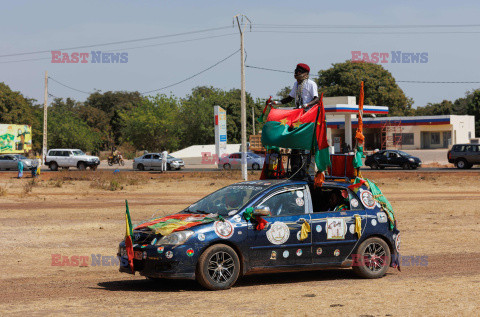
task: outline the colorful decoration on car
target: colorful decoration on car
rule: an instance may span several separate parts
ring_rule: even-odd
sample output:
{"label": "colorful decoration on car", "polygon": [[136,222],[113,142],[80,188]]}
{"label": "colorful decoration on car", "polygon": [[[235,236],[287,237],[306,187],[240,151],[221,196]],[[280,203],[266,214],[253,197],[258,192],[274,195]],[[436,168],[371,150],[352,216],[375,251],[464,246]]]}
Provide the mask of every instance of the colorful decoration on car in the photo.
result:
{"label": "colorful decoration on car", "polygon": [[308,238],[308,234],[311,232],[311,228],[308,222],[304,218],[304,222],[301,227],[301,231],[300,238],[299,240],[302,241]]}
{"label": "colorful decoration on car", "polygon": [[364,83],[362,80],[360,88],[359,105],[358,121],[358,125],[355,136],[356,140],[356,145],[355,154],[353,162],[353,165],[356,170],[356,175],[360,177],[360,168],[363,164],[361,159],[365,157],[363,150],[364,142],[365,138],[363,134],[363,114],[364,92]]}
{"label": "colorful decoration on car", "polygon": [[267,226],[268,222],[260,216],[253,216],[254,208],[255,207],[249,207],[244,211],[243,215],[246,221],[249,221],[253,223],[256,223],[255,229],[258,230],[262,230]]}
{"label": "colorful decoration on car", "polygon": [[139,225],[134,229],[137,230],[144,228],[148,228],[158,234],[165,236],[173,232],[185,230],[191,227],[216,221],[224,221],[223,217],[219,215],[209,214],[211,215],[191,214],[176,214],[170,216],[154,219]]}
{"label": "colorful decoration on car", "polygon": [[129,211],[128,202],[126,199],[126,226],[125,245],[128,259],[128,263],[131,270],[132,274],[135,274],[133,261],[134,257],[133,243],[132,238],[132,225]]}
{"label": "colorful decoration on car", "polygon": [[299,109],[288,110],[272,108],[269,113],[265,124],[262,130],[262,143],[267,149],[278,148],[287,148],[313,151],[315,157],[315,161],[318,171],[318,178],[320,179],[323,171],[325,171],[330,164],[330,157],[326,135],[327,133],[325,115],[325,110],[323,106],[323,93],[318,104],[314,106],[309,110]]}
{"label": "colorful decoration on car", "polygon": [[354,215],[355,221],[355,233],[357,233],[358,237],[359,240],[360,238],[362,233],[361,230],[361,216],[357,214]]}

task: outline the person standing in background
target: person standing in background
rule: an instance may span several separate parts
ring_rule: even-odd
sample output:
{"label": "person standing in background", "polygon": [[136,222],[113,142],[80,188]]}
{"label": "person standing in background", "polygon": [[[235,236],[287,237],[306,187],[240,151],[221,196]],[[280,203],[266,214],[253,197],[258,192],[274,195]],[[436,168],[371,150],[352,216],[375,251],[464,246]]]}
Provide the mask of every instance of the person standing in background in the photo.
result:
{"label": "person standing in background", "polygon": [[24,165],[22,161],[20,160],[22,159],[18,159],[17,165],[18,167],[18,178],[22,178],[23,177],[23,173]]}
{"label": "person standing in background", "polygon": [[162,172],[165,172],[167,169],[167,161],[168,153],[165,149],[162,153]]}

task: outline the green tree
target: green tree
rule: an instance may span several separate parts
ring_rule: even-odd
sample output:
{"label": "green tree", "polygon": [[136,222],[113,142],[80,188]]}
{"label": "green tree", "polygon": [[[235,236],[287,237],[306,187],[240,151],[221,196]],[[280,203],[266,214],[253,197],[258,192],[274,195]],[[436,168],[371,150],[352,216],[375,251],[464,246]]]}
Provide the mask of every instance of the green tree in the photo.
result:
{"label": "green tree", "polygon": [[18,91],[12,91],[9,86],[2,82],[0,84],[0,123],[7,124],[24,124],[31,125],[32,129],[32,146],[33,150],[39,152],[42,146],[43,128],[43,106],[35,105],[35,100],[26,98]]}
{"label": "green tree", "polygon": [[131,144],[137,149],[141,150],[156,151],[168,150],[171,151],[178,149],[180,142],[180,128],[178,118],[178,100],[173,97],[168,97],[165,95],[158,95],[154,97],[144,98],[135,108],[119,112],[119,117],[123,122],[123,126],[121,132],[127,142]]}
{"label": "green tree", "polygon": [[465,98],[461,98],[457,99],[454,103],[456,110],[455,114],[462,115],[471,115],[475,116],[475,133],[478,138],[480,135],[480,89],[476,89],[478,90],[467,91]]}
{"label": "green tree", "polygon": [[360,86],[360,82],[364,81],[365,104],[389,107],[389,116],[412,115],[413,113],[412,109],[413,99],[407,98],[402,90],[397,84],[391,73],[384,69],[381,65],[369,63],[361,63],[346,61],[347,62],[333,64],[331,68],[319,71],[319,77],[317,81],[320,92],[323,92],[325,97],[336,96],[356,96],[358,101]]}
{"label": "green tree", "polygon": [[[97,91],[88,97],[84,104],[87,110],[91,107],[101,111],[82,111],[82,118],[88,122],[96,125],[91,126],[102,133],[102,140],[107,143],[102,146],[105,148],[110,148],[111,146],[121,144],[125,139],[122,133],[124,126],[124,122],[120,114],[130,111],[137,105],[141,104],[144,99],[139,92],[115,91],[114,92],[110,91],[103,93]],[[104,117],[108,118],[108,129]],[[101,118],[98,122],[96,118],[97,115]]]}
{"label": "green tree", "polygon": [[64,101],[60,98],[56,98],[52,103],[48,110],[48,148],[77,148],[86,151],[94,151],[98,150],[101,144],[100,134],[87,124],[84,120],[79,117],[77,110],[79,103],[69,98]]}
{"label": "green tree", "polygon": [[422,107],[418,107],[414,110],[414,114],[417,116],[441,115],[448,115],[456,113],[455,105],[450,101],[446,100],[444,100],[440,103],[428,103],[426,106]]}

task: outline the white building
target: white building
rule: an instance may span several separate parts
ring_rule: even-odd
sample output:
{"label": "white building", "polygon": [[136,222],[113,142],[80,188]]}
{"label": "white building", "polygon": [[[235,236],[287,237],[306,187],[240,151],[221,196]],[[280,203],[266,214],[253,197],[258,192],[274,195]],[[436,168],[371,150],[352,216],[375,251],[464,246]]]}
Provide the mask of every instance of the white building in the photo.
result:
{"label": "white building", "polygon": [[[474,116],[464,115],[451,115],[407,117],[374,117],[380,114],[388,114],[388,107],[364,105],[364,124],[365,146],[367,150],[380,149],[390,149],[394,148],[407,150],[449,148],[452,144],[463,143],[470,143],[471,139],[475,138],[475,123]],[[345,142],[353,148],[354,133],[358,123],[357,116],[358,106],[354,97],[333,97],[324,99],[325,109],[327,116],[327,121],[329,144],[335,146],[335,152],[340,152]]]}

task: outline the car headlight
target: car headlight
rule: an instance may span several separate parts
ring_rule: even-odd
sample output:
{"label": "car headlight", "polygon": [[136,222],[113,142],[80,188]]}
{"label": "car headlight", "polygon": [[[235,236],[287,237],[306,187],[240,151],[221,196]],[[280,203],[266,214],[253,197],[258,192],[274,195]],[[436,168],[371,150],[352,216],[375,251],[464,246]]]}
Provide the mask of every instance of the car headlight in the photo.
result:
{"label": "car headlight", "polygon": [[185,230],[185,231],[174,232],[168,235],[161,238],[156,244],[157,245],[179,245],[184,243],[195,233],[192,231]]}
{"label": "car headlight", "polygon": [[407,159],[411,162],[415,162],[416,161],[412,158]]}

